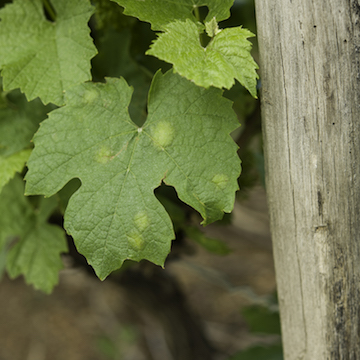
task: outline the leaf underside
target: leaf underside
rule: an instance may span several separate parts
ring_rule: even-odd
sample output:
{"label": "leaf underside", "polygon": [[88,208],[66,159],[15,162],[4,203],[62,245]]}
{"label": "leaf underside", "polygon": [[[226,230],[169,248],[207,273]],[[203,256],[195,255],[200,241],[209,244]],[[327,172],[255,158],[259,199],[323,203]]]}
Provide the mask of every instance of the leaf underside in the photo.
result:
{"label": "leaf underside", "polygon": [[163,265],[174,235],[170,218],[154,195],[154,190],[162,182],[175,187],[180,199],[200,212],[206,224],[213,222],[232,210],[240,171],[240,161],[237,155],[237,146],[229,135],[239,124],[229,101],[222,97],[222,91],[215,88],[203,89],[170,71],[165,74],[159,72],[155,75],[149,92],[147,121],[139,128],[129,117],[128,108],[132,92],[124,79],[107,79],[107,83],[86,83],[67,91],[67,105],[50,113],[49,119],[44,121],[34,138],[35,147],[28,163],[26,193],[50,196],[58,191],[73,178],[79,178],[82,185],[71,198],[65,213],[65,228],[73,237],[77,248],[94,268],[99,278],[103,279],[120,266],[127,259],[136,260],[147,259],[158,265]]}

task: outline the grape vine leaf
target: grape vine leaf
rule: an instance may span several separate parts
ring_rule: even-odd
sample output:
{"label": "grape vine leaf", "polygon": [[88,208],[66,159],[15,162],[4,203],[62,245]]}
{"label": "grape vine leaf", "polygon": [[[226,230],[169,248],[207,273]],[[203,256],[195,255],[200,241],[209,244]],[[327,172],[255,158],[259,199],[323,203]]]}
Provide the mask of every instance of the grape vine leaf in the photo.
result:
{"label": "grape vine leaf", "polygon": [[212,38],[218,34],[221,30],[220,30],[217,22],[215,16],[214,18],[210,20],[211,21],[205,23],[205,27],[206,33],[208,36],[208,37]]}
{"label": "grape vine leaf", "polygon": [[96,49],[89,35],[90,30],[87,24],[92,13],[93,9],[88,0],[61,0],[53,1],[53,5],[57,15],[54,22],[48,21],[45,17],[42,0],[15,0],[14,3],[6,5],[0,12],[0,67],[2,71],[4,91],[20,88],[30,101],[39,96],[45,104],[51,102],[58,105],[64,104],[64,90],[74,85],[91,79],[90,70],[90,60],[96,53]]}
{"label": "grape vine leaf", "polygon": [[45,106],[37,99],[31,102],[27,102],[24,96],[18,91],[14,91],[6,94],[0,91],[3,102],[0,108],[0,191],[7,182],[14,176],[16,172],[21,172],[31,153],[31,140],[38,127],[40,122],[46,118],[46,113],[54,107],[49,106]]}
{"label": "grape vine leaf", "polygon": [[180,199],[200,212],[206,224],[221,218],[224,212],[231,212],[234,203],[235,192],[238,188],[237,179],[240,173],[240,160],[237,155],[237,146],[229,134],[240,125],[229,101],[222,97],[222,91],[216,88],[206,89],[197,86],[171,71],[164,74],[160,71],[154,76],[149,92],[147,121],[139,128],[130,118],[128,111],[132,90],[123,78],[109,78],[106,83],[85,83],[67,91],[67,105],[50,113],[49,118],[42,123],[34,138],[35,146],[28,163],[26,193],[50,196],[56,193],[71,179],[79,178],[82,184],[69,201],[64,217],[64,225],[68,233],[72,235],[79,252],[83,254],[95,270],[100,279],[104,279],[114,270],[120,267],[125,259],[140,260],[145,258],[162,267],[169,251],[174,234],[170,218],[154,194],[154,189],[163,183],[175,187]]}
{"label": "grape vine leaf", "polygon": [[189,20],[183,21],[175,21],[165,26],[165,32],[160,34],[146,53],[157,57],[160,59],[173,64],[175,71],[188,79],[193,81],[198,85],[207,88],[210,86],[229,89],[234,85],[236,79],[249,91],[252,96],[256,98],[256,85],[258,76],[255,69],[259,68],[250,53],[252,46],[251,42],[246,39],[255,35],[248,30],[238,27],[229,28],[214,31],[214,36],[205,48],[201,46],[199,39],[199,34],[197,26]]}
{"label": "grape vine leaf", "polygon": [[31,153],[31,149],[26,149],[21,151],[20,151],[7,157],[0,156],[0,192],[2,189],[15,174],[22,171]]}
{"label": "grape vine leaf", "polygon": [[175,20],[182,20],[189,19],[195,23],[198,21],[194,14],[197,8],[204,6],[208,7],[209,11],[206,17],[205,22],[216,16],[217,21],[221,21],[227,19],[230,15],[230,9],[234,2],[234,0],[178,0],[177,1],[169,0],[112,0],[125,8],[124,14],[136,17],[143,21],[150,22],[153,30],[161,30],[167,24]]}
{"label": "grape vine leaf", "polygon": [[64,230],[56,225],[51,225],[46,222],[47,218],[57,205],[55,199],[41,199],[39,207],[36,209],[24,195],[24,182],[19,176],[15,176],[3,189],[0,195],[0,212],[2,215],[0,218],[0,252],[6,251],[6,268],[10,277],[13,278],[23,274],[28,284],[33,284],[35,288],[50,293],[55,285],[58,283],[58,271],[63,268],[60,253],[67,251],[67,244]]}

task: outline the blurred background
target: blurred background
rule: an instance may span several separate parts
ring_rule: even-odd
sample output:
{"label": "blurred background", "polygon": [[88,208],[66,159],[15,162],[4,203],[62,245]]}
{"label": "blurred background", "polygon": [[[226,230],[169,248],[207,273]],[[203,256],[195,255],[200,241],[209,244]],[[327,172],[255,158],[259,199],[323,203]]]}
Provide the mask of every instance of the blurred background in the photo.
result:
{"label": "blurred background", "polygon": [[169,257],[164,270],[149,263],[131,264],[102,282],[96,278],[86,264],[75,263],[73,256],[63,256],[67,268],[61,272],[60,283],[51,295],[46,295],[24,284],[23,279],[10,280],[5,276],[0,283],[0,360],[146,360],[255,359],[273,360],[281,359],[280,328],[275,293],[275,280],[264,188],[256,185],[245,198],[236,203],[231,224],[223,225],[212,224],[204,229],[205,235],[219,240],[228,247],[229,253],[222,255],[211,252],[192,240],[185,237]]}
{"label": "blurred background", "polygon": [[[242,126],[232,135],[238,146],[243,169],[239,181],[240,188],[233,213],[225,215],[222,221],[203,228],[198,225],[202,220],[197,213],[179,201],[173,189],[162,185],[155,193],[171,216],[177,234],[164,269],[145,261],[139,263],[127,262],[102,283],[73,245],[72,238],[68,239],[70,252],[62,257],[66,268],[60,272],[60,282],[51,295],[46,295],[26,285],[21,277],[11,281],[4,273],[0,283],[0,360],[220,360],[282,360],[280,328],[270,233],[265,190],[259,100],[251,97],[237,82],[232,89],[223,94],[234,102],[233,107]],[[171,66],[144,54],[155,36],[149,25],[134,18],[124,16],[120,7],[107,0],[92,1],[97,9],[89,24],[99,53],[92,61],[94,81],[103,81],[105,76],[123,76],[135,89],[129,112],[139,125],[146,120],[146,96],[153,73],[158,69],[167,70]],[[220,23],[220,28],[242,25],[256,34],[254,0],[235,0],[229,19]],[[80,184],[73,180],[59,196],[59,202],[65,204],[69,196]],[[62,226],[62,212],[58,210],[49,221]],[[253,37],[253,56],[258,63],[257,39]],[[203,17],[207,16],[206,6],[200,8]],[[1,6],[10,1],[0,1]]]}

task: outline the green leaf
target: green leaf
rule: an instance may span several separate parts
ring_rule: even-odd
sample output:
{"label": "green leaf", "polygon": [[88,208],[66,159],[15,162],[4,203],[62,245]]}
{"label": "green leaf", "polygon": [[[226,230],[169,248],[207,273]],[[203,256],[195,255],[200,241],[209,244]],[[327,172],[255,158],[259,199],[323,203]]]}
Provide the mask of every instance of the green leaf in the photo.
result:
{"label": "green leaf", "polygon": [[25,96],[18,91],[13,91],[4,95],[4,93],[0,93],[5,99],[4,107],[0,108],[0,156],[7,157],[31,146],[31,140],[39,125],[39,123],[47,117],[47,112],[51,111],[54,107],[49,105],[45,106],[37,99],[27,103]]}
{"label": "green leaf", "polygon": [[43,105],[38,99],[28,103],[23,95],[18,90],[5,95],[4,91],[0,93],[4,102],[0,110],[0,192],[4,185],[14,176],[16,172],[21,172],[31,153],[31,140],[41,121],[46,118],[46,112],[52,109],[52,107]]}
{"label": "green leaf", "polygon": [[28,162],[29,171],[26,176],[28,194],[42,194],[50,196],[57,192],[72,178],[79,178],[82,184],[80,188],[71,198],[65,213],[65,228],[73,236],[79,252],[84,254],[102,280],[112,271],[120,267],[125,259],[139,260],[147,259],[158,265],[163,265],[174,235],[170,218],[154,195],[154,190],[163,181],[168,185],[174,186],[180,199],[200,212],[206,224],[221,218],[224,212],[230,212],[233,207],[240,167],[236,144],[228,134],[239,126],[237,119],[231,108],[231,102],[221,96],[222,92],[214,87],[208,90],[198,87],[170,71],[163,75],[160,71],[155,75],[149,92],[148,117],[143,127],[138,127],[130,118],[127,110],[132,92],[124,79],[108,79],[106,83],[86,83],[67,92],[67,105],[50,113],[49,119],[44,121],[34,138],[35,148]]}
{"label": "green leaf", "polygon": [[256,305],[246,307],[242,310],[242,314],[248,324],[251,332],[263,333],[272,334],[281,334],[281,329],[279,313],[272,311],[267,307]]}
{"label": "green leaf", "polygon": [[229,360],[283,360],[283,355],[282,346],[280,345],[273,345],[268,347],[258,346],[252,347],[243,351],[240,352],[230,358]]}
{"label": "green leaf", "polygon": [[191,226],[187,226],[185,227],[184,228],[185,232],[188,237],[196,242],[204,248],[210,252],[214,253],[218,255],[226,255],[230,253],[231,251],[227,245],[222,241],[217,239],[207,237],[201,230],[195,227]]}
{"label": "green leaf", "polygon": [[64,103],[64,90],[76,84],[81,83],[90,79],[90,59],[96,54],[96,50],[89,35],[90,30],[87,25],[93,9],[88,0],[57,0],[52,2],[57,15],[55,22],[48,21],[44,14],[43,4],[41,0],[15,0],[13,4],[9,4],[0,10],[0,68],[2,68],[3,84],[5,90],[20,88],[30,100],[39,96],[45,104],[50,102],[60,105]]}
{"label": "green leaf", "polygon": [[[63,266],[59,254],[68,250],[64,230],[57,226],[46,223],[47,218],[56,205],[55,199],[42,199],[38,209],[34,209],[27,198],[23,196],[24,188],[24,183],[17,175],[3,190],[0,194],[0,212],[2,215],[0,218],[0,251],[6,254],[6,268],[10,277],[13,278],[23,274],[27,283],[47,293],[51,292],[53,288],[58,282],[58,272]],[[15,242],[8,250],[9,242]]]}
{"label": "green leaf", "polygon": [[21,172],[24,167],[25,163],[28,159],[31,153],[31,149],[27,149],[14,154],[8,157],[4,157],[0,156],[0,192],[3,186],[7,184],[10,179],[13,178],[16,172]]}
{"label": "green leaf", "polygon": [[150,22],[153,30],[159,30],[163,29],[165,25],[175,20],[175,19],[180,20],[190,19],[195,24],[198,20],[194,14],[196,13],[196,9],[202,6],[208,6],[209,12],[205,20],[207,21],[215,17],[219,21],[227,19],[230,15],[230,9],[235,0],[179,0],[175,1],[171,0],[112,0],[125,8],[124,14],[136,17],[143,21]]}
{"label": "green leaf", "polygon": [[221,31],[218,26],[218,24],[215,17],[214,18],[209,21],[210,22],[205,23],[205,27],[206,33],[210,38],[212,38],[216,35]]}
{"label": "green leaf", "polygon": [[[256,72],[257,66],[250,53],[252,47],[251,43],[247,38],[254,36],[249,30],[239,27],[227,28],[217,32],[205,49],[200,43],[198,28],[193,22],[186,20],[185,22],[179,21],[175,21],[165,26],[165,32],[159,35],[158,39],[154,41],[147,53],[167,62],[172,63],[176,72],[197,84],[206,88],[211,86],[229,89],[234,85],[236,79],[250,92],[253,97],[256,97],[256,80],[258,76]],[[209,32],[211,27],[209,24]]]}

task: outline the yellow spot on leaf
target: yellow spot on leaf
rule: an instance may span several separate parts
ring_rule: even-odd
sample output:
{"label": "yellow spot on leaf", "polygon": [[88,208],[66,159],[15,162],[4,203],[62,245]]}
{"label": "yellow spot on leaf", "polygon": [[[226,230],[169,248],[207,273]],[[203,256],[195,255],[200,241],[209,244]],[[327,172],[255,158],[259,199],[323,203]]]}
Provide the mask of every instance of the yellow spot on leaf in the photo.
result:
{"label": "yellow spot on leaf", "polygon": [[149,225],[149,218],[146,212],[147,211],[140,211],[134,216],[134,220],[136,227],[140,230],[138,231],[143,232]]}
{"label": "yellow spot on leaf", "polygon": [[169,146],[172,142],[174,138],[175,131],[173,126],[167,121],[161,121],[155,125],[151,132],[152,137],[156,145],[160,146],[162,148]]}
{"label": "yellow spot on leaf", "polygon": [[95,156],[95,160],[99,163],[104,164],[108,163],[113,157],[113,152],[107,147],[103,146],[98,151]]}
{"label": "yellow spot on leaf", "polygon": [[143,236],[139,233],[135,231],[131,231],[127,236],[128,241],[130,246],[135,250],[142,250],[144,247],[145,246],[145,242]]}
{"label": "yellow spot on leaf", "polygon": [[229,179],[227,175],[223,174],[217,174],[212,178],[212,182],[216,185],[221,189],[225,189],[228,183]]}
{"label": "yellow spot on leaf", "polygon": [[98,96],[98,94],[96,90],[94,89],[88,89],[84,92],[83,97],[83,99],[84,103],[89,104],[93,102]]}

